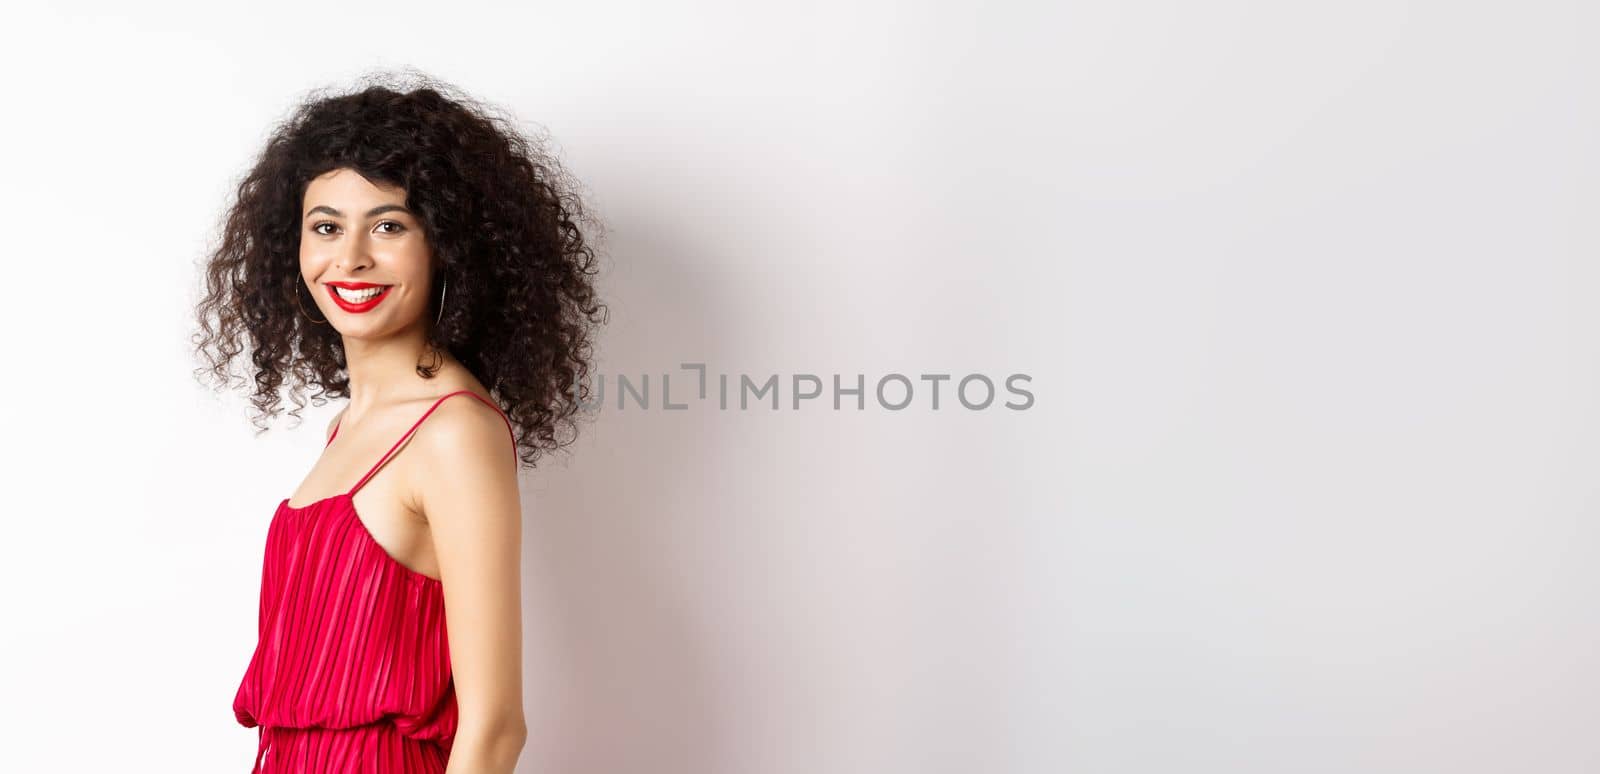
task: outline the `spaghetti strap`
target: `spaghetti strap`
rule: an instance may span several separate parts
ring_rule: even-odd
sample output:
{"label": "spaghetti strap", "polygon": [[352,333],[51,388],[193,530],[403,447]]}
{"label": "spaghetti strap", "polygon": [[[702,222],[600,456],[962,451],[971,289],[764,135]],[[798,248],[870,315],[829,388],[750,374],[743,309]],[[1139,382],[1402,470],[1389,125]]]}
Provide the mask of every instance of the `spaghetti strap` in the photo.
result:
{"label": "spaghetti strap", "polygon": [[[515,434],[509,419],[497,405],[470,390],[459,390],[440,397],[430,407],[411,427],[356,484],[345,496],[353,497],[359,489],[379,471],[395,452],[417,429],[446,399],[458,395],[470,395],[494,409],[506,423],[511,439],[514,453],[516,448]],[[337,426],[333,434],[337,434]]]}

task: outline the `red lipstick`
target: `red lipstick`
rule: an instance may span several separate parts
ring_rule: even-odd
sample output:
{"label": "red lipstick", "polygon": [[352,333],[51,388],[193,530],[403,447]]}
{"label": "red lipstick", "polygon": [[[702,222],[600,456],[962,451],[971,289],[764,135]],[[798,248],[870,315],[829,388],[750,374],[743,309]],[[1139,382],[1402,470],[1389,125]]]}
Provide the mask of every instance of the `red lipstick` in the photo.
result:
{"label": "red lipstick", "polygon": [[[387,295],[388,291],[392,286],[366,282],[356,282],[341,281],[325,283],[329,296],[338,307],[347,312],[357,314],[369,311],[377,306]],[[359,291],[375,288],[379,289],[376,294],[362,301],[350,301],[339,295],[335,287],[349,291]]]}

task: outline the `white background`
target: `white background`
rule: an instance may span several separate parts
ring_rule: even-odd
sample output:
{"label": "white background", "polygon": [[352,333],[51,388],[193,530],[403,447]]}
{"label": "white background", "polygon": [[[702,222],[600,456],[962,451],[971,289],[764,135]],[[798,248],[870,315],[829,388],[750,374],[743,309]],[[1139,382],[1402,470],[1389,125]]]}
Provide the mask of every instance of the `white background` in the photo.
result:
{"label": "white background", "polygon": [[518,771],[575,774],[858,774],[1125,772],[1592,772],[1600,769],[1597,343],[1596,9],[1577,2],[1126,2],[942,4],[285,3],[158,8],[138,3],[8,12],[0,27],[0,204],[4,241],[6,515],[0,553],[0,756],[7,771],[246,772],[257,737],[229,708],[252,646],[266,519],[315,461],[332,404],[256,438],[242,396],[211,394],[189,375],[197,269],[232,185],[297,96],[380,67],[416,66],[546,128],[611,228],[602,287],[613,314],[601,341],[603,373],[660,374],[692,360],[724,374],[1031,374],[1031,410],[941,408],[760,410],[602,411],[570,453],[525,474],[526,706],[532,734]]}

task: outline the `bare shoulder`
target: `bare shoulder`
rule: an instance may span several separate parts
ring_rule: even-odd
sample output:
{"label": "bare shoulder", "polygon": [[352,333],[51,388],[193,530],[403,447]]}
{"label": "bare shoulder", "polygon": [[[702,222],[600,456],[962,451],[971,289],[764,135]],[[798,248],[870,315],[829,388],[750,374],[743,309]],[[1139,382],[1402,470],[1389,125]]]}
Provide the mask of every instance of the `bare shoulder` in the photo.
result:
{"label": "bare shoulder", "polygon": [[437,405],[425,424],[432,426],[427,435],[430,445],[437,450],[459,453],[474,450],[510,454],[512,440],[507,423],[499,409],[486,403],[490,398],[476,394],[461,393],[450,397]]}
{"label": "bare shoulder", "polygon": [[495,490],[515,496],[518,472],[516,452],[509,426],[498,410],[469,394],[453,396],[437,405],[416,434],[414,451],[421,475],[416,486],[422,503],[443,501],[449,495],[464,490]]}
{"label": "bare shoulder", "polygon": [[345,408],[341,408],[330,421],[325,431],[325,442],[331,442],[332,437],[335,430],[338,426],[348,407],[348,403]]}

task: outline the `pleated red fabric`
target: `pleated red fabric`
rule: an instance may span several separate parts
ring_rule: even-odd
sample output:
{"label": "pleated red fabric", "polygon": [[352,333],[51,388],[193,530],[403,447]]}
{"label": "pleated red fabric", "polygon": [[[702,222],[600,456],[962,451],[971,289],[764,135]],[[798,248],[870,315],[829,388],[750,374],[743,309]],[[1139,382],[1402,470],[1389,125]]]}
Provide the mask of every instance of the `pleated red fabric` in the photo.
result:
{"label": "pleated red fabric", "polygon": [[389,773],[416,774],[444,772],[458,723],[441,581],[403,566],[374,539],[354,509],[352,498],[439,405],[454,395],[471,395],[495,409],[512,426],[498,405],[466,389],[441,396],[348,492],[294,507],[286,497],[279,505],[268,528],[262,574],[257,644],[232,706],[241,726],[258,728],[259,742],[253,774]]}

